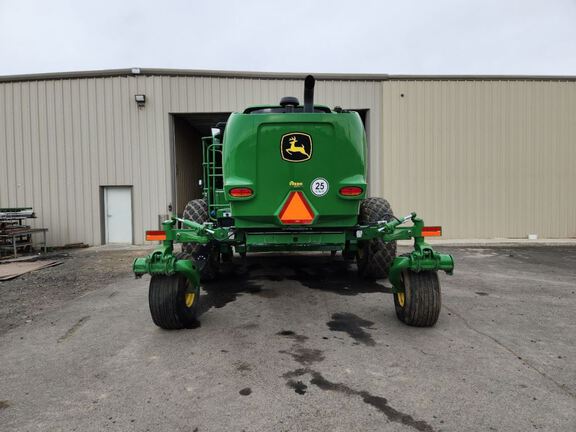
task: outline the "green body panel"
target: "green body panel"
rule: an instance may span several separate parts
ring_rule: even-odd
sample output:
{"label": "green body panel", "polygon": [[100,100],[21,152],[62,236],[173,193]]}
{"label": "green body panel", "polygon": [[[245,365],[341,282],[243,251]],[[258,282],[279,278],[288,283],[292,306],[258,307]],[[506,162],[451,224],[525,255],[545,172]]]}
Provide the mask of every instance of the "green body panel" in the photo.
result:
{"label": "green body panel", "polygon": [[256,233],[250,232],[246,234],[246,245],[247,251],[259,252],[278,251],[302,251],[339,250],[343,249],[346,239],[346,234],[343,232],[336,233],[330,232],[288,232]]}
{"label": "green body panel", "polygon": [[[288,228],[277,217],[283,203],[291,190],[300,190],[316,213],[314,222],[308,227],[313,229],[350,227],[357,224],[360,200],[365,197],[366,183],[366,137],[360,117],[356,112],[342,113],[243,114],[236,113],[231,115],[227,124],[223,147],[224,190],[230,207],[235,226],[240,229],[283,229]],[[311,157],[304,161],[292,162],[282,159],[281,138],[292,133],[308,134],[312,139]],[[324,178],[329,184],[329,191],[323,196],[315,196],[311,191],[311,183],[318,178]],[[249,187],[255,192],[250,199],[230,197],[229,190],[235,187]],[[342,186],[360,186],[364,192],[357,197],[343,197],[338,193]]]}

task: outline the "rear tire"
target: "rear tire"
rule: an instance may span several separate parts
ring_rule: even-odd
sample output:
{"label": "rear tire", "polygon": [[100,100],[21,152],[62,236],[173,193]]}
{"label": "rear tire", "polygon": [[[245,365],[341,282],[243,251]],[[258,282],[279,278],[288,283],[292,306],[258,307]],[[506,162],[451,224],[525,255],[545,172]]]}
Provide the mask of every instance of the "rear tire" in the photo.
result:
{"label": "rear tire", "polygon": [[[200,271],[200,277],[202,281],[210,281],[216,279],[219,273],[220,253],[217,244],[211,243],[204,245],[193,243],[182,243],[182,251],[193,258]],[[208,207],[205,199],[197,199],[189,202],[186,206],[183,213],[183,218],[201,224],[209,221]]]}
{"label": "rear tire", "polygon": [[[374,279],[387,278],[389,269],[396,255],[396,241],[390,242],[385,242],[378,237],[373,239],[359,242],[356,259],[360,276],[366,279]],[[373,224],[380,221],[391,221],[394,217],[391,207],[387,200],[380,198],[368,198],[362,201],[360,208],[359,223],[362,225]]]}
{"label": "rear tire", "polygon": [[429,327],[434,326],[438,319],[441,308],[441,292],[439,279],[436,271],[427,271],[415,272],[408,270],[402,273],[405,290],[404,293],[395,293],[394,298],[395,308],[398,319],[408,325],[418,327]]}
{"label": "rear tire", "polygon": [[170,330],[195,327],[198,323],[197,318],[200,293],[199,287],[193,287],[186,277],[178,274],[169,276],[163,275],[156,275],[152,276],[149,287],[149,306],[153,322],[158,326],[164,329]]}

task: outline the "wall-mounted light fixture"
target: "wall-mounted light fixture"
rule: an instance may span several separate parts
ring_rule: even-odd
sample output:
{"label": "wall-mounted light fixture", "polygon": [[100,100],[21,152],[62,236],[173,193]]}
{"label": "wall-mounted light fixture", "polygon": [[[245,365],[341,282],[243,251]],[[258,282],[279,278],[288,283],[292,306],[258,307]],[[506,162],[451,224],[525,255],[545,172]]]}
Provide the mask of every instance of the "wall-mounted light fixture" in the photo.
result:
{"label": "wall-mounted light fixture", "polygon": [[143,94],[139,94],[135,95],[135,100],[139,108],[145,107],[144,106],[146,102],[146,96]]}

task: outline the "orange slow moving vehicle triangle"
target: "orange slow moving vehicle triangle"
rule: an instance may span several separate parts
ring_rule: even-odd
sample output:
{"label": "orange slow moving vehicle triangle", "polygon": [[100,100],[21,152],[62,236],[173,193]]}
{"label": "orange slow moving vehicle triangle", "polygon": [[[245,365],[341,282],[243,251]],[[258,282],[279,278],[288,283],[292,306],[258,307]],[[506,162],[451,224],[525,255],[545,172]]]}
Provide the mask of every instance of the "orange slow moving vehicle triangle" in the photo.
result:
{"label": "orange slow moving vehicle triangle", "polygon": [[279,215],[280,221],[284,224],[310,224],[314,219],[314,214],[302,192],[298,191],[292,192],[281,211]]}

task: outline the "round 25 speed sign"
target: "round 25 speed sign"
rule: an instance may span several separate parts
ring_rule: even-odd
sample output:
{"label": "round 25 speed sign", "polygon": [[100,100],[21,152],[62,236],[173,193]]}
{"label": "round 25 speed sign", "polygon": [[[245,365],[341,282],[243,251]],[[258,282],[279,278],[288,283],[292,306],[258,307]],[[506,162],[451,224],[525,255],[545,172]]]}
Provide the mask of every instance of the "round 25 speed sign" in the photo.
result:
{"label": "round 25 speed sign", "polygon": [[316,196],[323,196],[328,192],[329,188],[329,184],[327,180],[323,178],[320,177],[315,179],[311,182],[310,188],[312,193]]}

